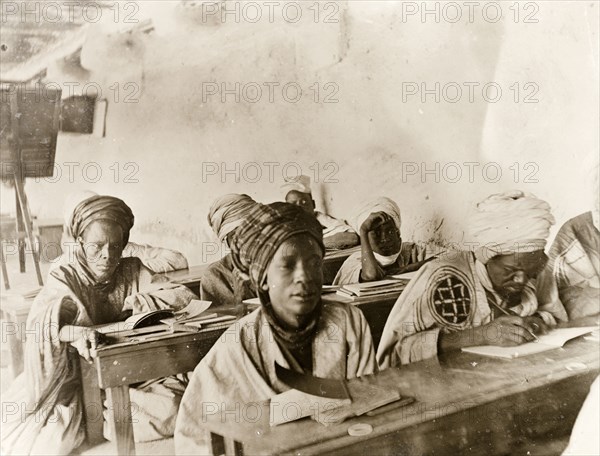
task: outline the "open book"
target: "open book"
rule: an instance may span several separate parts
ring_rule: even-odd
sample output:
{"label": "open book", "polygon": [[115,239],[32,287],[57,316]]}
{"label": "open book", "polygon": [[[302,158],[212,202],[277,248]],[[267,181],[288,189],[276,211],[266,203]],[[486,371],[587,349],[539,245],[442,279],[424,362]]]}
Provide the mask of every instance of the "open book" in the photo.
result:
{"label": "open book", "polygon": [[[287,369],[275,363],[275,369],[278,379],[292,389],[271,397],[270,410],[270,425],[274,426],[309,416],[324,425],[329,425],[339,423],[350,417],[361,415],[402,399],[398,390],[372,384],[370,380],[363,378],[354,379],[349,382],[345,380],[321,378]],[[288,405],[293,405],[295,411],[289,414]]]}
{"label": "open book", "polygon": [[124,321],[131,326],[130,330],[159,324],[165,320],[173,319],[174,322],[183,323],[196,319],[201,316],[206,317],[205,313],[211,307],[211,301],[205,301],[194,299],[183,309],[176,311],[169,309],[161,309],[133,315]]}
{"label": "open book", "polygon": [[587,327],[565,328],[558,328],[550,331],[546,334],[538,337],[539,340],[514,347],[504,347],[488,345],[462,348],[462,351],[486,356],[504,358],[510,359],[560,348],[568,341],[572,339],[591,332],[599,328],[595,326]]}
{"label": "open book", "polygon": [[162,309],[145,312],[133,315],[128,318],[124,321],[113,323],[97,328],[98,331],[106,334],[126,331],[137,330],[157,325],[165,324],[173,330],[184,330],[186,325],[192,330],[198,330],[201,326],[231,320],[235,320],[235,316],[221,314],[217,312],[207,312],[211,305],[211,301],[204,301],[194,299],[183,309],[176,311],[169,309]]}

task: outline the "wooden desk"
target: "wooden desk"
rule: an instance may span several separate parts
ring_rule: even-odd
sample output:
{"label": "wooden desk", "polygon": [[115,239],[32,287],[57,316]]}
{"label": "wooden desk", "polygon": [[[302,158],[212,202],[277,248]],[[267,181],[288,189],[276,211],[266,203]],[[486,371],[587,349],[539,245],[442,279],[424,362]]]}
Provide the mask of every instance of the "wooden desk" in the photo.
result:
{"label": "wooden desk", "polygon": [[167,277],[169,281],[187,286],[189,288],[200,297],[200,284],[201,278],[208,265],[208,264],[190,266],[189,268],[166,273],[162,274]]}
{"label": "wooden desk", "polygon": [[323,261],[323,284],[331,284],[345,260],[350,256],[356,252],[359,252],[362,247],[358,246],[347,249],[326,252]]}
{"label": "wooden desk", "polygon": [[62,252],[61,240],[62,238],[64,222],[62,219],[36,219],[34,222],[34,227],[37,228],[38,233],[39,245],[38,249],[41,261],[45,263],[49,263],[61,256]]}
{"label": "wooden desk", "polygon": [[[397,368],[388,369],[368,378],[375,384],[399,389],[402,395],[415,397],[416,403],[371,417],[363,416],[325,427],[308,418],[270,428],[268,408],[252,423],[234,414],[216,413],[204,417],[202,426],[210,435],[211,448],[231,454],[292,454],[296,455],[323,454],[349,455],[384,454],[525,454],[548,437],[557,438],[569,435],[576,417],[594,379],[598,374],[600,356],[597,343],[580,339],[567,342],[564,348],[513,360],[486,358],[459,352]],[[368,423],[374,428],[371,434],[359,437],[348,436],[348,426],[358,423]],[[567,365],[575,362],[584,367],[580,370],[568,370]]]}
{"label": "wooden desk", "polygon": [[83,401],[88,443],[93,445],[103,441],[103,403],[100,389],[106,390],[109,416],[108,422],[115,440],[118,455],[135,455],[135,449],[129,392],[129,385],[171,375],[192,371],[231,323],[219,327],[204,329],[197,333],[177,333],[107,346],[98,349],[93,365],[80,358],[80,366],[82,379]]}

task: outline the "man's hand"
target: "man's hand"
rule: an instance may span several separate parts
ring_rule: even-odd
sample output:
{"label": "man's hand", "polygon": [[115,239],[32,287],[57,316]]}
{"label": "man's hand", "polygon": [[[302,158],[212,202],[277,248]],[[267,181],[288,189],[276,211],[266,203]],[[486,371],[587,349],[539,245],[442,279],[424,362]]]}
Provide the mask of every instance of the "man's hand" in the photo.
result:
{"label": "man's hand", "polygon": [[379,226],[385,223],[389,220],[393,220],[390,215],[384,212],[374,212],[369,215],[361,225],[360,230],[362,234],[372,231]]}
{"label": "man's hand", "polygon": [[497,318],[492,322],[486,325],[480,326],[478,329],[481,345],[512,346],[517,346],[535,340],[534,334],[544,329],[543,323],[538,320],[529,319],[518,316],[504,315]]}
{"label": "man's hand", "polygon": [[536,336],[546,334],[550,329],[544,321],[541,316],[537,315],[531,315],[533,316],[523,317],[524,322],[531,328],[531,330]]}
{"label": "man's hand", "polygon": [[104,335],[95,330],[90,328],[77,326],[71,326],[74,330],[74,334],[75,340],[71,342],[71,345],[77,349],[80,355],[90,363],[92,362],[92,358],[96,355],[97,346],[104,340]]}

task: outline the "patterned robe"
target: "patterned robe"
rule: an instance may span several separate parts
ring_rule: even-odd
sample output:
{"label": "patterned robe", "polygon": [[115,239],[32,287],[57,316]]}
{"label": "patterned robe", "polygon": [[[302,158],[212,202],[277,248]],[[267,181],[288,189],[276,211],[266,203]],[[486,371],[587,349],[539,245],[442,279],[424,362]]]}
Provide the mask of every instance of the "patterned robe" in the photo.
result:
{"label": "patterned robe", "polygon": [[[15,406],[3,418],[1,433],[2,455],[55,454],[67,454],[82,443],[85,435],[83,426],[78,353],[72,346],[59,340],[59,329],[66,324],[78,326],[90,326],[117,321],[123,318],[127,312],[137,313],[163,308],[183,308],[195,295],[185,287],[169,287],[161,288],[160,284],[152,283],[152,274],[137,257],[122,259],[110,281],[97,285],[79,262],[62,266],[51,273],[46,284],[35,299],[27,321],[24,372],[14,382],[9,391],[3,395],[3,408],[8,404]],[[149,426],[159,430],[163,424],[162,419],[144,422],[143,417],[159,416],[146,408],[150,404],[138,403],[136,404],[137,426],[134,422],[134,432],[138,441],[142,435],[153,435],[142,427]],[[143,394],[132,395],[133,402],[140,400]],[[157,388],[147,385],[149,391],[154,394]],[[154,432],[154,438],[160,438],[160,432]]]}
{"label": "patterned robe", "polygon": [[[484,265],[475,260],[472,252],[456,252],[452,254],[447,254],[443,260],[434,260],[426,264],[409,283],[396,302],[387,320],[377,353],[377,358],[380,369],[402,364],[406,364],[435,356],[438,351],[438,341],[440,332],[450,332],[484,325],[491,322],[494,317],[487,300],[493,299],[500,307],[507,307],[502,299],[493,289]],[[520,304],[510,308],[514,313],[521,316],[529,316],[537,312],[547,324],[554,324],[555,320],[551,314],[538,308],[534,285],[531,281],[526,284]]]}
{"label": "patterned robe", "polygon": [[591,212],[587,212],[567,221],[560,229],[549,252],[549,260],[538,280],[538,299],[541,305],[548,309],[559,319],[564,320],[577,318],[600,313],[600,231],[594,226]]}
{"label": "patterned robe", "polygon": [[[302,369],[294,360],[276,341],[261,307],[235,324],[226,331],[196,368],[182,401],[175,432],[175,444],[176,454],[197,454],[204,446],[201,424],[203,419],[203,409],[206,404],[214,405],[224,410],[233,410],[237,405],[263,401],[289,389],[278,380],[274,370],[274,362],[302,373]],[[312,343],[313,370],[312,375],[325,378],[348,379],[370,374],[377,370],[370,330],[362,313],[354,307],[336,303],[324,303],[317,332]]]}

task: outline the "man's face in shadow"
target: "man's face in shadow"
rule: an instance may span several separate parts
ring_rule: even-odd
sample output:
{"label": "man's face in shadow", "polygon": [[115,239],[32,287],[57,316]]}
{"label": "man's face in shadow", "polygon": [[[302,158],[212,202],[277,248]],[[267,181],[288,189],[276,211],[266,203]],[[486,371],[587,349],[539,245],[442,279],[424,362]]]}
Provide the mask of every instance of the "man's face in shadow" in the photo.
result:
{"label": "man's face in shadow", "polygon": [[299,206],[307,212],[314,215],[315,208],[315,204],[310,193],[303,193],[295,190],[291,190],[286,196],[285,201],[288,203],[293,204]]}

